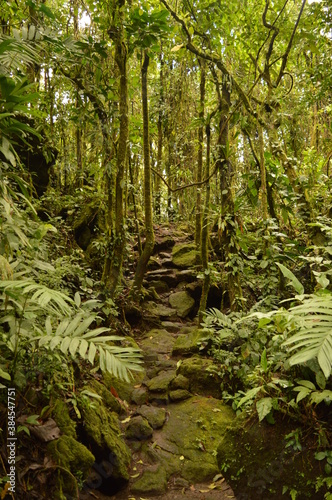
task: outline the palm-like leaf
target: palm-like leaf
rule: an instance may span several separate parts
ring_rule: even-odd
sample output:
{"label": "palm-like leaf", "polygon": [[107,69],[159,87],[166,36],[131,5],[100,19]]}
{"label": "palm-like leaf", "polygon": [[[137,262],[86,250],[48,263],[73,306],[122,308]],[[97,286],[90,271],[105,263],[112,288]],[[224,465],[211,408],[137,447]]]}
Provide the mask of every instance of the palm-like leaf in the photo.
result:
{"label": "palm-like leaf", "polygon": [[123,340],[123,338],[115,335],[103,335],[111,330],[105,327],[100,327],[89,331],[90,325],[94,322],[97,317],[97,313],[90,313],[87,317],[86,312],[82,311],[70,319],[65,319],[59,324],[53,333],[49,317],[46,321],[45,326],[46,334],[42,334],[34,338],[39,341],[39,346],[47,346],[52,350],[57,348],[61,350],[65,355],[69,354],[74,358],[79,354],[83,359],[87,359],[91,364],[95,364],[96,355],[99,354],[99,365],[101,370],[109,372],[121,379],[129,381],[131,371],[142,371],[141,362],[142,364],[141,354],[140,350],[134,348],[111,345],[115,342]]}
{"label": "palm-like leaf", "polygon": [[329,293],[325,295],[312,295],[303,299],[301,304],[290,309],[291,318],[294,322],[298,329],[297,333],[284,342],[284,346],[291,346],[290,351],[299,351],[292,355],[289,361],[291,365],[303,363],[316,357],[321,368],[326,378],[330,376],[332,369],[332,297]]}

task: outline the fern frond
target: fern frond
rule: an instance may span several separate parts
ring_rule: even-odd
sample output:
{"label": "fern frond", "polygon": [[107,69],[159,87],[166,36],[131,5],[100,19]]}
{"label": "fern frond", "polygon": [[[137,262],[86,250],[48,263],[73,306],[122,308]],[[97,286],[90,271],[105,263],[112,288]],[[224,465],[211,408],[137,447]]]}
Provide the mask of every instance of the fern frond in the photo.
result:
{"label": "fern frond", "polygon": [[290,308],[291,318],[294,320],[294,324],[298,326],[297,333],[286,340],[283,344],[285,346],[292,346],[288,349],[291,351],[297,350],[297,352],[290,357],[289,362],[292,365],[303,363],[311,359],[316,358],[326,378],[331,375],[332,367],[332,296],[330,295],[313,295],[305,298],[300,305]]}

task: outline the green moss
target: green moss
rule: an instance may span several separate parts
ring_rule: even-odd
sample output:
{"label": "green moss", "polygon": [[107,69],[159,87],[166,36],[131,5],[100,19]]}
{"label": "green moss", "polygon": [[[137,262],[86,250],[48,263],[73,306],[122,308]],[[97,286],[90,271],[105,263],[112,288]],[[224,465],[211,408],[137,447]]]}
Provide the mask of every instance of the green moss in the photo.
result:
{"label": "green moss", "polygon": [[75,439],[77,438],[76,431],[76,423],[70,418],[69,411],[68,407],[65,402],[59,399],[55,403],[52,413],[53,418],[57,424],[60,429],[62,433]]}
{"label": "green moss", "polygon": [[189,379],[189,390],[193,393],[201,394],[206,396],[221,397],[221,388],[220,390],[221,379],[217,372],[218,372],[218,368],[214,364],[212,360],[196,356],[191,357],[191,358],[183,360],[176,373],[182,375]]}
{"label": "green moss", "polygon": [[151,470],[147,470],[143,472],[142,476],[132,485],[131,490],[133,493],[142,494],[146,494],[157,495],[166,492],[167,488],[167,479],[166,472],[163,466],[159,466]]}
{"label": "green moss", "polygon": [[181,318],[185,318],[193,309],[195,305],[195,301],[190,295],[187,291],[179,291],[181,292],[172,293],[169,298],[169,303],[172,308],[176,309],[177,315]]}
{"label": "green moss", "polygon": [[217,459],[220,467],[226,479],[231,485],[235,493],[240,493],[250,499],[262,500],[267,498],[271,500],[278,500],[283,497],[283,487],[288,487],[288,491],[293,489],[298,492],[297,498],[321,499],[325,495],[322,491],[315,493],[314,489],[315,477],[320,476],[319,465],[313,456],[315,452],[308,446],[301,451],[286,447],[287,441],[283,438],[294,429],[294,424],[285,420],[272,426],[264,422],[246,424],[243,420],[238,419],[239,424],[236,430],[230,429],[224,436],[218,447]]}
{"label": "green moss", "polygon": [[[111,388],[111,383],[108,388],[103,384],[95,380],[91,380],[87,386],[84,389],[95,393],[102,397],[103,404],[112,411],[119,413],[121,413],[122,409],[120,402],[113,395],[110,390]],[[109,381],[108,380],[105,376],[105,381]],[[96,400],[92,401],[95,405]]]}
{"label": "green moss", "polygon": [[102,402],[98,401],[94,403],[94,407],[91,406],[84,409],[84,428],[92,443],[96,445],[102,450],[108,450],[115,458],[114,462],[113,476],[117,478],[129,479],[128,470],[131,454],[122,437],[117,414],[110,411]]}
{"label": "green moss", "polygon": [[199,352],[200,347],[200,343],[207,338],[207,334],[201,329],[196,329],[184,335],[179,335],[174,344],[172,352],[172,355],[176,356],[179,355],[187,356]]}
{"label": "green moss", "polygon": [[84,477],[87,477],[92,466],[95,461],[95,457],[93,455],[85,446],[69,436],[63,435],[59,439],[48,442],[47,449],[49,455],[54,461],[55,463],[68,470],[74,474],[82,472]]}
{"label": "green moss", "polygon": [[189,268],[195,265],[196,259],[198,252],[196,251],[196,247],[194,243],[189,244],[187,243],[182,244],[173,246],[172,255],[172,261],[175,266],[182,268]]}
{"label": "green moss", "polygon": [[151,438],[153,433],[153,430],[149,423],[146,419],[141,416],[136,416],[131,419],[126,429],[126,437],[129,439],[145,440]]}
{"label": "green moss", "polygon": [[150,391],[157,392],[163,392],[167,391],[170,384],[175,377],[175,371],[165,371],[161,372],[155,377],[149,380],[146,384]]}

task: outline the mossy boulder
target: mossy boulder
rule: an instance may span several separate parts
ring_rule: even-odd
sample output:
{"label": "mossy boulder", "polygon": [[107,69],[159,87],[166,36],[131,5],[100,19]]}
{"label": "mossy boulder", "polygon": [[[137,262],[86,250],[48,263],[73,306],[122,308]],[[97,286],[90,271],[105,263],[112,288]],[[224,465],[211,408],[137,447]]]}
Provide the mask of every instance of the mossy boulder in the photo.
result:
{"label": "mossy boulder", "polygon": [[199,255],[196,249],[196,245],[193,243],[186,243],[182,244],[178,244],[173,247],[172,252],[172,261],[175,266],[181,268],[189,268],[195,265],[198,254]]}
{"label": "mossy boulder", "polygon": [[140,478],[132,485],[131,490],[134,494],[151,495],[159,495],[165,493],[167,489],[167,478],[166,471],[162,465],[152,467],[148,470],[145,470]]}
{"label": "mossy boulder", "polygon": [[177,314],[180,318],[185,318],[193,309],[195,305],[195,301],[190,295],[187,291],[180,291],[171,294],[169,298],[169,303],[172,308],[176,310]]}
{"label": "mossy boulder", "polygon": [[133,395],[135,385],[139,385],[143,380],[145,375],[144,371],[140,372],[132,372],[132,380],[129,382],[120,379],[112,375],[113,374],[105,373],[103,376],[104,382],[109,390],[115,389],[116,392],[121,399],[131,403]]}
{"label": "mossy boulder", "polygon": [[165,392],[167,391],[170,384],[175,377],[176,375],[175,371],[162,371],[155,377],[146,382],[146,384],[150,391],[155,392]]}
{"label": "mossy boulder", "polygon": [[[117,413],[121,413],[122,409],[120,402],[116,398],[111,392],[111,384],[108,389],[104,384],[101,383],[96,380],[91,380],[85,388],[87,390],[95,393],[101,397],[104,405],[109,409]],[[107,376],[105,374],[105,382],[109,382]]]}
{"label": "mossy boulder", "polygon": [[207,342],[208,338],[207,334],[204,330],[195,328],[194,330],[190,330],[187,334],[180,334],[177,338],[173,346],[172,353],[173,356],[188,356],[197,353],[201,350],[202,344]]}
{"label": "mossy boulder", "polygon": [[319,468],[319,463],[314,457],[315,448],[311,446],[307,438],[302,444],[302,450],[292,448],[285,437],[297,428],[295,424],[282,418],[273,425],[263,422],[247,422],[242,418],[238,418],[238,426],[224,434],[217,450],[217,458],[219,466],[224,472],[226,480],[230,483],[238,498],[244,498],[250,500],[278,500],[282,498],[286,487],[289,493],[292,489],[297,492],[296,498],[303,500],[308,499],[322,500],[326,491],[315,491],[316,478],[322,474]]}
{"label": "mossy boulder", "polygon": [[218,446],[229,427],[234,421],[234,412],[219,400],[197,396],[182,402],[172,403],[168,406],[169,417],[163,428],[162,432],[154,435],[154,440],[157,445],[154,451],[158,459],[167,471],[167,475],[176,474],[191,482],[198,482],[208,480],[220,471],[216,457]]}
{"label": "mossy boulder", "polygon": [[171,317],[176,315],[176,310],[166,306],[162,304],[158,304],[152,301],[148,301],[143,305],[143,309],[151,316],[159,317],[160,318],[164,318]]}
{"label": "mossy boulder", "polygon": [[65,402],[59,399],[55,403],[54,407],[52,411],[52,415],[57,425],[63,434],[70,437],[74,439],[77,437],[76,432],[76,424],[70,417],[69,411],[68,407]]}
{"label": "mossy boulder", "polygon": [[79,472],[83,473],[83,477],[87,477],[90,470],[95,460],[94,456],[84,445],[80,443],[71,436],[63,435],[59,439],[49,442],[47,446],[47,451],[49,455],[54,461],[57,464],[70,471],[74,474]]}
{"label": "mossy boulder", "polygon": [[177,389],[169,392],[169,396],[171,401],[179,401],[187,399],[192,396],[191,395],[188,390],[182,389]]}
{"label": "mossy boulder", "polygon": [[145,440],[151,438],[153,433],[153,430],[148,421],[140,415],[135,417],[131,418],[127,426],[125,434],[128,439]]}
{"label": "mossy boulder", "polygon": [[172,381],[170,385],[171,389],[174,390],[179,389],[183,389],[188,390],[189,388],[190,383],[188,378],[187,378],[182,375],[177,375]]}
{"label": "mossy boulder", "polygon": [[194,394],[200,394],[206,396],[211,396],[217,398],[221,397],[221,390],[220,385],[222,380],[221,379],[218,368],[212,360],[197,356],[193,356],[193,357],[183,360],[177,369],[177,373],[186,377],[189,381],[189,390]]}
{"label": "mossy boulder", "polygon": [[145,418],[153,429],[157,429],[163,426],[165,422],[166,418],[166,410],[163,408],[153,407],[155,406],[142,405],[141,407],[137,409],[137,412]]}
{"label": "mossy boulder", "polygon": [[118,415],[112,411],[100,401],[95,401],[93,404],[84,408],[84,430],[86,434],[92,450],[96,457],[102,458],[106,456],[109,461],[111,461],[113,468],[112,477],[129,480],[128,467],[130,463],[131,455],[130,451],[123,439],[119,424]]}
{"label": "mossy boulder", "polygon": [[172,349],[173,345],[175,341],[175,337],[165,329],[152,329],[146,333],[145,337],[141,342],[141,347],[145,354],[149,353],[168,354]]}
{"label": "mossy boulder", "polygon": [[169,291],[169,286],[164,281],[160,280],[153,280],[149,282],[149,288],[152,287],[158,293],[165,293]]}

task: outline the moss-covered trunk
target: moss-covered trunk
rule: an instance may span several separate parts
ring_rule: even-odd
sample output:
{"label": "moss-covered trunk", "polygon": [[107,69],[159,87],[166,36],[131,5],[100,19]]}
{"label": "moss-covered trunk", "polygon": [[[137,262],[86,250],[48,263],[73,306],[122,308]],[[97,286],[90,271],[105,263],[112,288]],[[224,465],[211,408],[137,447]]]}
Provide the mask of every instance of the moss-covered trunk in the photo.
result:
{"label": "moss-covered trunk", "polygon": [[144,200],[145,222],[145,227],[146,237],[144,249],[139,259],[136,270],[133,284],[132,293],[135,297],[139,295],[149,259],[152,254],[154,246],[153,216],[152,211],[151,173],[150,162],[149,122],[147,84],[147,78],[149,59],[147,52],[145,52],[141,73],[142,79],[142,100],[143,122],[143,142],[144,164]]}
{"label": "moss-covered trunk", "polygon": [[[196,182],[202,182],[203,164],[203,156],[204,116],[205,92],[205,61],[200,61],[200,94],[199,115],[198,142],[197,163]],[[198,250],[201,242],[202,220],[202,203],[201,186],[199,185],[196,191],[196,203],[195,226],[195,242]]]}
{"label": "moss-covered trunk", "polygon": [[115,184],[115,203],[114,226],[114,233],[107,252],[104,265],[103,278],[104,285],[110,296],[114,295],[117,286],[121,277],[124,250],[125,246],[124,209],[124,178],[127,154],[127,144],[129,131],[128,108],[128,92],[127,69],[127,49],[124,41],[123,14],[123,8],[126,2],[122,0],[117,3],[114,19],[117,23],[112,26],[109,31],[109,35],[115,41],[115,59],[119,73],[119,116],[120,122],[116,164],[117,168]]}

